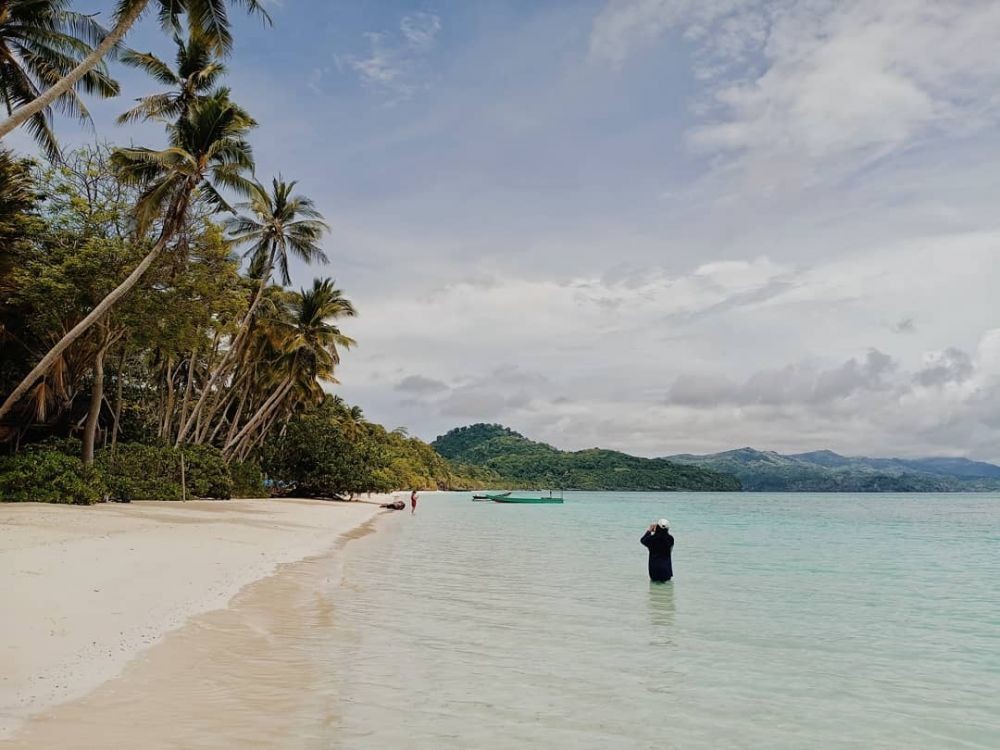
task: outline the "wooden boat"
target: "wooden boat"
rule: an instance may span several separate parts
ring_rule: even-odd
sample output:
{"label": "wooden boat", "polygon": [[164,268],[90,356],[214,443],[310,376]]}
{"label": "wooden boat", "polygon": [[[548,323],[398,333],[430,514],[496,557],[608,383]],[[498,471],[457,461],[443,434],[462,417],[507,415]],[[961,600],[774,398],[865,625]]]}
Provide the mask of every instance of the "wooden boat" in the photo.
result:
{"label": "wooden boat", "polygon": [[508,492],[493,494],[474,494],[472,498],[475,501],[487,501],[492,500],[496,497],[506,497],[512,494],[509,490]]}
{"label": "wooden boat", "polygon": [[564,501],[562,497],[554,497],[550,494],[548,497],[512,497],[509,493],[504,495],[492,495],[487,498],[498,503],[521,504],[563,504]]}

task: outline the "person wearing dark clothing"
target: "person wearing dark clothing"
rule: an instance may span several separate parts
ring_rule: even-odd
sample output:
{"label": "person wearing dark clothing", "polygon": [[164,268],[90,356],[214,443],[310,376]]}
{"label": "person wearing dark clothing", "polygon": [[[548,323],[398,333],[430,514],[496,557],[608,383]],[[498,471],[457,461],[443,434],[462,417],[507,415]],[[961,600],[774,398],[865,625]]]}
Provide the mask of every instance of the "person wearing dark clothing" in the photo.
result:
{"label": "person wearing dark clothing", "polygon": [[674,539],[669,532],[669,522],[665,519],[661,519],[656,523],[652,523],[640,541],[649,550],[648,571],[650,579],[655,582],[665,582],[672,579],[672,566],[671,555]]}

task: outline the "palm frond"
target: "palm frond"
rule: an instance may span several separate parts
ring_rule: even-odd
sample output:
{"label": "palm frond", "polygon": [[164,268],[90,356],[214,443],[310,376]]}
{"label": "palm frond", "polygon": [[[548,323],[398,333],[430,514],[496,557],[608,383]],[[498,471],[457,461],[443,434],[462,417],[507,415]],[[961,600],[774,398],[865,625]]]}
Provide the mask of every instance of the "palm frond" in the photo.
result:
{"label": "palm frond", "polygon": [[164,85],[175,85],[180,83],[180,79],[168,65],[150,52],[145,53],[129,50],[120,56],[121,62],[129,66],[142,71]]}

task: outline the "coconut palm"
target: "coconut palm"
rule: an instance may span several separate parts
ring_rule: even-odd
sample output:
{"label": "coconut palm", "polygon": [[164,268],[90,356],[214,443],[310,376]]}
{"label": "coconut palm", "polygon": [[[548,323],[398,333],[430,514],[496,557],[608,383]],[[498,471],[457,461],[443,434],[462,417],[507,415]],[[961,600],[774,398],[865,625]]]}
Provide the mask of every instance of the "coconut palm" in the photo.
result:
{"label": "coconut palm", "polygon": [[[54,86],[73,69],[107,36],[107,31],[89,16],[67,10],[68,0],[0,0],[0,102],[10,115],[38,98],[44,90]],[[38,144],[51,158],[59,154],[57,142],[51,128],[52,105],[68,116],[89,119],[89,114],[79,95],[79,91],[106,97],[116,96],[119,92],[119,85],[109,77],[103,63],[93,65],[50,101],[22,119]]]}
{"label": "coconut palm", "polygon": [[176,70],[150,52],[142,53],[130,50],[123,53],[120,57],[121,62],[141,70],[156,80],[171,88],[171,90],[137,99],[138,104],[118,118],[118,124],[124,124],[137,121],[156,120],[172,121],[184,116],[193,102],[209,93],[225,70],[225,66],[218,59],[213,47],[203,35],[194,32],[185,41],[179,34],[173,37],[176,47]]}
{"label": "coconut palm", "polygon": [[318,243],[329,228],[311,199],[293,193],[296,181],[286,182],[279,176],[272,179],[272,188],[270,194],[263,185],[257,185],[249,201],[239,206],[250,213],[227,220],[226,227],[236,244],[251,244],[247,252],[251,265],[251,276],[261,279],[248,312],[248,317],[252,317],[258,301],[276,266],[280,272],[282,284],[290,284],[289,255],[295,255],[307,263],[327,263],[328,259]]}
{"label": "coconut palm", "polygon": [[268,322],[273,340],[280,353],[273,371],[277,375],[270,395],[234,436],[228,440],[223,450],[228,459],[244,453],[244,449],[258,441],[282,411],[287,413],[299,404],[318,403],[324,396],[321,383],[334,381],[334,370],[340,360],[339,349],[354,345],[354,340],[344,335],[334,321],[339,318],[356,316],[356,309],[330,279],[315,279],[311,290],[305,289],[293,296],[282,319]]}
{"label": "coconut palm", "polygon": [[[181,27],[180,16],[186,14],[189,26],[205,37],[212,49],[219,54],[226,54],[232,45],[226,0],[119,0],[114,18],[114,27],[78,62],[63,66],[41,84],[48,89],[43,92],[36,88],[31,96],[11,103],[15,108],[9,117],[0,124],[0,138],[41,113],[64,97],[92,73],[100,70],[101,61],[118,47],[130,29],[151,4],[156,7],[161,25],[169,32],[176,33]],[[258,0],[229,0],[270,22],[269,17]],[[22,0],[27,6],[42,6],[53,3],[64,5],[66,0]],[[14,4],[16,0],[0,0],[0,9],[4,3]]]}
{"label": "coconut palm", "polygon": [[223,188],[247,197],[254,184],[247,174],[253,170],[252,150],[245,136],[256,124],[244,110],[230,100],[228,90],[221,89],[210,97],[197,101],[191,106],[187,115],[169,128],[169,147],[162,150],[143,148],[117,149],[111,159],[124,184],[144,186],[135,211],[139,233],[144,233],[158,220],[159,234],[150,251],[121,284],[112,291],[53,347],[11,393],[0,407],[1,419],[70,345],[100,319],[126,294],[130,291],[166,248],[183,224],[193,203],[200,202],[215,210],[232,210],[219,191]]}
{"label": "coconut palm", "polygon": [[250,259],[249,276],[258,281],[251,295],[250,303],[223,362],[213,372],[185,423],[180,427],[176,441],[179,447],[200,417],[205,423],[214,420],[224,401],[216,397],[212,406],[208,406],[214,387],[236,364],[238,359],[245,358],[246,345],[258,306],[277,265],[284,285],[290,283],[289,256],[294,255],[308,263],[329,261],[318,243],[328,228],[311,199],[294,193],[296,181],[286,182],[280,177],[273,178],[271,192],[257,182],[248,202],[239,205],[248,213],[227,220],[226,226],[236,244],[251,244],[246,254]]}

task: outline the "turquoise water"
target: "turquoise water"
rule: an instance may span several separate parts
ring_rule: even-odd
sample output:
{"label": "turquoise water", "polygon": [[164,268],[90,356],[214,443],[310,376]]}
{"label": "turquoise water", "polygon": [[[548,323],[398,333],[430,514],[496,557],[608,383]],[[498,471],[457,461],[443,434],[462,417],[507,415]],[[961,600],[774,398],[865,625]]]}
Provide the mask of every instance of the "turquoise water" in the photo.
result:
{"label": "turquoise water", "polygon": [[[722,748],[999,748],[1000,744],[1000,497],[993,495],[877,495],[572,493],[563,506],[510,506],[470,502],[468,494],[425,495],[415,516],[401,513],[379,520],[377,533],[349,545],[335,615],[340,634],[332,659],[337,698],[332,730],[338,748]],[[649,584],[639,536],[659,516],[669,517],[676,540],[673,583]]]}

